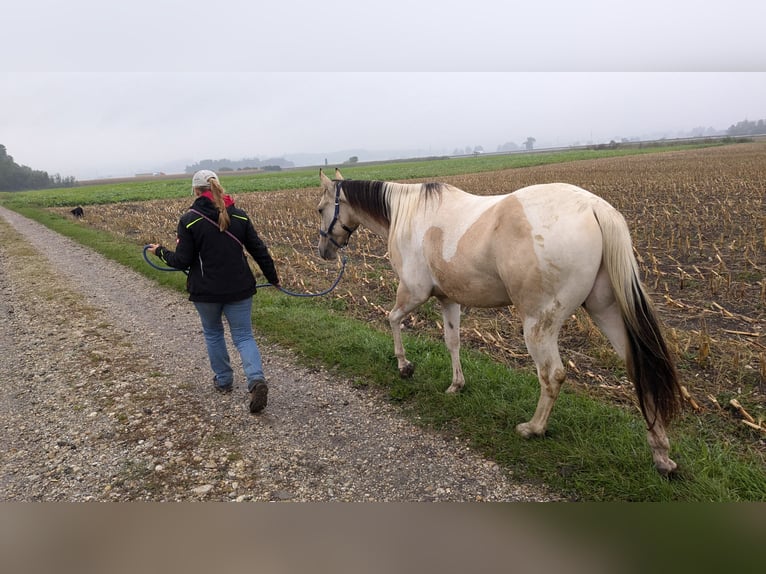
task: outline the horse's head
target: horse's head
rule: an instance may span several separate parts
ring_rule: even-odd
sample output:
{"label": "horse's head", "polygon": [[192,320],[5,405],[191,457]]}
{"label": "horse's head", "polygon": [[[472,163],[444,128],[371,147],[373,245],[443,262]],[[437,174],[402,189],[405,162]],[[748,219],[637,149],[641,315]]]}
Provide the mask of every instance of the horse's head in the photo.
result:
{"label": "horse's head", "polygon": [[320,178],[323,192],[318,207],[318,211],[321,217],[318,250],[321,257],[329,260],[337,258],[337,250],[346,246],[352,233],[358,226],[358,221],[353,220],[353,210],[349,207],[341,188],[341,182],[343,178],[340,172],[336,167],[334,180],[329,179],[320,168]]}

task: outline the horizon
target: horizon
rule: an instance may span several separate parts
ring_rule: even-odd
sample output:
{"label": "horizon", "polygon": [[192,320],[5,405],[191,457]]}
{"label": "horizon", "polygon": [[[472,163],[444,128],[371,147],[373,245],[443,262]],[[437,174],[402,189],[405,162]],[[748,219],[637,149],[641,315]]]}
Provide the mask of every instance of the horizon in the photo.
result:
{"label": "horizon", "polygon": [[[153,175],[183,175],[187,173],[186,168],[204,161],[222,162],[227,161],[234,163],[249,159],[262,161],[269,159],[290,161],[295,165],[286,169],[323,165],[325,160],[330,164],[344,164],[353,156],[358,157],[358,163],[417,160],[429,157],[457,157],[473,155],[473,151],[443,148],[435,149],[426,149],[370,150],[362,147],[328,152],[289,152],[282,155],[246,155],[239,157],[200,158],[192,160],[161,160],[150,166],[127,169],[121,173],[105,173],[94,170],[83,178],[58,172],[52,173],[47,170],[18,162],[10,149],[7,153],[20,165],[35,170],[46,171],[50,176],[73,177],[79,182],[152,176]],[[707,133],[696,135],[703,130],[702,125],[685,131],[658,131],[654,133],[600,141],[577,141],[565,144],[553,145],[548,142],[535,141],[533,150],[525,150],[523,141],[503,143],[515,143],[519,147],[514,150],[498,150],[503,144],[499,144],[493,149],[488,149],[480,144],[473,146],[484,148],[478,153],[487,154],[518,153],[572,149],[608,144],[613,141],[617,143],[646,143],[665,140],[669,141],[676,140],[725,137],[728,130],[736,121],[725,128],[709,126],[704,129]],[[365,158],[359,154],[369,154]],[[317,161],[306,159],[311,157]]]}
{"label": "horizon", "polygon": [[[312,167],[347,167],[351,165],[357,165],[394,162],[402,162],[449,158],[470,157],[475,153],[463,154],[425,155],[418,155],[381,159],[365,159],[359,158],[357,162],[350,163],[346,160],[330,161],[325,165],[324,160],[314,163],[303,163],[281,168],[281,170],[297,170]],[[766,134],[760,134],[753,136],[727,136],[725,132],[713,135],[693,136],[682,136],[674,138],[640,139],[613,143],[627,145],[663,143],[670,145],[702,140],[715,140],[728,137],[759,137]],[[125,179],[158,177],[167,178],[177,177],[181,178],[191,175],[194,170],[190,171],[183,170],[179,171],[164,172],[152,171],[77,180],[78,183],[85,183]],[[599,146],[608,145],[612,142],[603,142],[597,143],[591,142],[576,145],[559,147],[536,147],[532,150],[520,149],[508,151],[478,152],[482,155],[506,155],[554,152],[572,150],[585,150]],[[219,167],[211,169],[224,177],[228,175],[244,175],[263,172],[261,168],[234,168],[226,169]],[[200,161],[227,161],[236,162],[242,160],[233,160],[229,158],[221,158],[217,160],[208,158]],[[323,157],[331,154],[303,154],[319,157]],[[288,157],[270,159],[281,159],[290,161]],[[349,152],[361,150],[346,150]],[[346,152],[336,152],[341,155]]]}
{"label": "horizon", "polygon": [[[713,129],[721,132],[739,121],[766,117],[766,73],[513,73],[338,73],[339,85],[368,85],[377,87],[360,101],[354,89],[336,92],[332,83],[324,90],[305,92],[304,87],[315,85],[322,75],[311,73],[215,73],[212,80],[227,90],[186,94],[185,86],[194,76],[181,73],[11,74],[0,96],[0,122],[2,142],[18,164],[78,180],[132,175],[136,173],[176,171],[205,159],[282,157],[290,159],[304,155],[327,156],[338,162],[337,154],[358,155],[360,160],[384,160],[416,155],[454,155],[456,150],[481,148],[490,153],[510,141],[521,146],[528,137],[535,137],[537,148],[606,143],[626,139],[657,139]],[[66,92],[59,89],[64,81],[72,85]],[[433,85],[449,88],[434,93]]]}

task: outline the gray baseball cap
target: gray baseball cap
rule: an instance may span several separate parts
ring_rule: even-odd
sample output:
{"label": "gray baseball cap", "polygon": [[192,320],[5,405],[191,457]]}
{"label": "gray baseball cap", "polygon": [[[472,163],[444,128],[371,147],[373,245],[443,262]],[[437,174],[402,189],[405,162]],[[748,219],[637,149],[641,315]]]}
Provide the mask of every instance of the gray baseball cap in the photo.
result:
{"label": "gray baseball cap", "polygon": [[192,181],[193,188],[204,187],[209,187],[210,185],[208,179],[213,178],[218,179],[216,173],[210,170],[203,170],[205,169],[197,171],[193,176]]}

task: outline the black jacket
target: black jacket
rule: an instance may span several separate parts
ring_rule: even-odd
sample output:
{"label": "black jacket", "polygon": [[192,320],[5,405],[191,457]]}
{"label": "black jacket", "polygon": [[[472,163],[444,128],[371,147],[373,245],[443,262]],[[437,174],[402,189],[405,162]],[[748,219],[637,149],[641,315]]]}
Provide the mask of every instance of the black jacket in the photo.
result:
{"label": "black jacket", "polygon": [[[248,264],[242,246],[225,232],[221,232],[217,226],[190,210],[180,218],[177,234],[177,244],[175,252],[161,246],[157,248],[156,255],[168,265],[178,269],[189,269],[187,287],[191,301],[224,303],[238,301],[254,295],[256,291],[256,280]],[[267,247],[259,237],[246,213],[234,205],[227,195],[228,212],[230,217],[229,232],[239,239],[258,265],[269,282],[278,285],[279,280],[273,261]],[[190,208],[204,214],[216,223],[218,219],[218,210],[209,198],[200,195]]]}

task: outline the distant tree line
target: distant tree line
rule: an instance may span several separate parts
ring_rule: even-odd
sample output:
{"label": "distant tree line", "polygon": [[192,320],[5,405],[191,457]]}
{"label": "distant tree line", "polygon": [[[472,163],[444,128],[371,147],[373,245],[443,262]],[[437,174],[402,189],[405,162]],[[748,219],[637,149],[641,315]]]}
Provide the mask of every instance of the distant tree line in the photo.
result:
{"label": "distant tree line", "polygon": [[[734,125],[732,125],[725,131],[708,127],[697,127],[692,130],[685,136],[694,137],[707,137],[727,135],[728,136],[742,136],[761,135],[766,134],[766,120],[761,119],[756,121],[743,120]],[[513,142],[507,142],[497,147],[497,152],[509,152],[518,151],[522,149],[532,150],[536,141],[534,137],[528,137],[526,141],[519,145]],[[593,146],[593,149],[603,149],[619,147],[618,141],[613,140],[608,144],[600,144],[597,146]],[[466,155],[471,153],[471,147],[466,147],[464,152],[459,148],[455,149],[454,154],[459,155],[465,153]],[[631,143],[627,138],[622,138],[621,143]],[[478,150],[482,146],[477,146]],[[639,141],[637,137],[635,141]]]}
{"label": "distant tree line", "polygon": [[[498,152],[508,152],[517,151],[522,148],[514,142],[507,142],[503,144],[498,146],[497,149]],[[536,138],[529,136],[523,143],[524,149],[528,151],[532,151],[534,149],[534,145],[536,141]]]}
{"label": "distant tree line", "polygon": [[766,134],[766,122],[763,118],[762,120],[754,121],[743,120],[734,125],[730,126],[727,131],[727,135],[734,136],[741,136],[762,134]]}
{"label": "distant tree line", "polygon": [[12,156],[8,155],[5,146],[0,143],[0,191],[18,191],[32,189],[42,189],[56,187],[70,187],[75,186],[77,182],[74,177],[70,177],[62,178],[58,173],[50,177],[46,171],[34,170],[27,166],[19,165],[15,163]]}
{"label": "distant tree line", "polygon": [[240,160],[230,160],[225,158],[216,160],[208,159],[202,160],[185,168],[185,173],[193,173],[202,169],[207,169],[218,172],[261,169],[267,171],[278,171],[284,168],[295,167],[294,162],[281,158],[270,158],[262,160],[255,158],[247,158]]}

